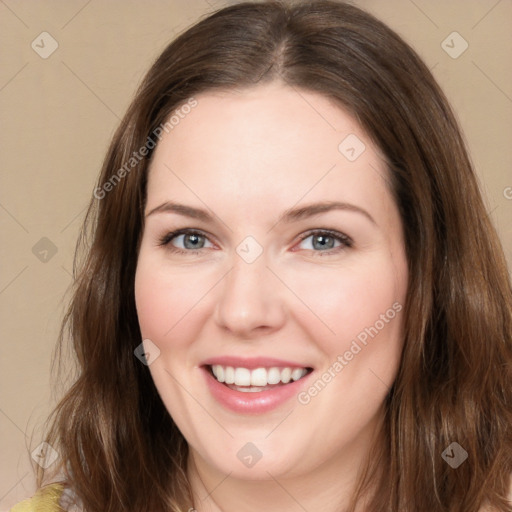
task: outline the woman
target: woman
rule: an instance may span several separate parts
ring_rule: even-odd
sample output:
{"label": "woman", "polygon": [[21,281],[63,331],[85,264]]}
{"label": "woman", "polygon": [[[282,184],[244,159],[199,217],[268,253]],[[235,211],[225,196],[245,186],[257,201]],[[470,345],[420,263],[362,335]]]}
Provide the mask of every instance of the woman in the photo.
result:
{"label": "woman", "polygon": [[195,25],[171,43],[150,69],[110,146],[85,225],[93,231],[65,325],[69,327],[81,372],[55,411],[47,441],[61,454],[60,465],[40,474],[39,484],[53,482],[34,499],[47,500],[49,510],[65,509],[147,511],[317,510],[332,511],[511,511],[512,435],[512,292],[503,253],[488,217],[456,122],[444,96],[421,60],[395,33],[368,14],[343,2],[317,1],[290,5],[275,2],[245,3],[223,9]]}

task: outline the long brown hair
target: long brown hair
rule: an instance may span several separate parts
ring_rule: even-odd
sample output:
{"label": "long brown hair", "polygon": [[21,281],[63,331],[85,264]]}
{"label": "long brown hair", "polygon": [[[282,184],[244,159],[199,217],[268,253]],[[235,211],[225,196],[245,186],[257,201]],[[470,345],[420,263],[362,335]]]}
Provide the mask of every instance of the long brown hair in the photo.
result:
{"label": "long brown hair", "polygon": [[[389,169],[392,190],[402,218],[410,278],[404,313],[405,343],[399,372],[387,398],[384,431],[385,444],[360,475],[358,490],[361,496],[371,489],[368,511],[476,512],[486,503],[503,512],[512,510],[506,496],[512,470],[512,291],[503,252],[482,200],[468,154],[450,106],[425,64],[399,36],[372,16],[349,4],[321,0],[293,3],[269,1],[239,4],[220,10],[197,23],[172,42],[151,67],[114,136],[84,226],[84,236],[78,250],[86,256],[77,268],[74,295],[61,332],[60,342],[70,337],[77,364],[77,378],[53,413],[47,441],[61,454],[61,472],[88,512],[151,511],[185,511],[194,506],[186,476],[187,445],[159,397],[148,370],[132,353],[141,341],[134,300],[134,276],[142,231],[146,181],[151,152],[125,166],[176,109],[205,90],[249,87],[273,80],[329,97],[353,115],[384,154]],[[468,460],[453,470],[441,454],[455,441],[468,453]],[[40,470],[39,485],[50,477]]]}

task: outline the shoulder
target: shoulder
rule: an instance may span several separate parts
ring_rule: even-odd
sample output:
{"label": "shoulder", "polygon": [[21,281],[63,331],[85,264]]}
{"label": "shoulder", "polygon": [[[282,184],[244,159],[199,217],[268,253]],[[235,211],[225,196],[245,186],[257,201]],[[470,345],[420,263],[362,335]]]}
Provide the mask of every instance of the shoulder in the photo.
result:
{"label": "shoulder", "polygon": [[63,492],[63,486],[60,484],[52,484],[47,486],[40,488],[32,498],[23,501],[14,506],[9,512],[56,512],[60,511],[59,502]]}

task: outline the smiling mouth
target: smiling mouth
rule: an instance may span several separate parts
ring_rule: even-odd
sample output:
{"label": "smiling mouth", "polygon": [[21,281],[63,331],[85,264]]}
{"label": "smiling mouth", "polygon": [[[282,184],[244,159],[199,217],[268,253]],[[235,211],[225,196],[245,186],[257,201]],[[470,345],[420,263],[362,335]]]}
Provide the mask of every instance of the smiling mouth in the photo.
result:
{"label": "smiling mouth", "polygon": [[271,367],[267,368],[263,367],[252,369],[241,367],[237,367],[218,365],[207,365],[208,370],[212,377],[230,389],[243,392],[260,392],[287,385],[301,379],[312,372],[312,368],[306,367],[302,368],[298,367]]}

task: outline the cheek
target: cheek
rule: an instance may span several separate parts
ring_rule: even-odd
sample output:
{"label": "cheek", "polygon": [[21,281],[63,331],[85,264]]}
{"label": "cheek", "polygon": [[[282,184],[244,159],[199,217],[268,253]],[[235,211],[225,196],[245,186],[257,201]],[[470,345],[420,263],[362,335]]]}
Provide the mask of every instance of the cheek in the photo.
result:
{"label": "cheek", "polygon": [[166,293],[158,276],[158,272],[153,269],[143,261],[139,261],[135,278],[135,299],[139,323],[143,338],[158,339],[171,327],[169,313],[173,308],[174,302],[172,294]]}
{"label": "cheek", "polygon": [[164,344],[166,340],[173,340],[173,344],[178,340],[186,340],[184,333],[194,329],[197,322],[193,321],[199,310],[201,299],[208,291],[208,283],[199,279],[194,279],[194,275],[187,272],[170,271],[160,264],[155,263],[141,255],[137,268],[135,279],[135,298],[138,318],[142,336],[154,340],[159,345]]}
{"label": "cheek", "polygon": [[297,296],[303,298],[312,313],[303,317],[302,324],[308,323],[308,328],[312,333],[314,328],[337,351],[368,328],[376,323],[378,328],[382,328],[380,317],[385,314],[385,320],[396,315],[392,307],[395,302],[402,304],[405,299],[406,276],[398,274],[394,266],[381,261],[374,264],[350,268],[342,268],[338,273],[330,269],[319,271],[317,275],[311,273],[306,277],[294,276]]}
{"label": "cheek", "polygon": [[[360,272],[354,272],[344,281],[343,300],[341,308],[332,308],[330,312],[336,334],[324,349],[329,355],[330,364],[337,360],[341,366],[337,366],[338,376],[332,390],[337,389],[339,393],[346,392],[345,398],[348,409],[354,413],[371,415],[380,405],[393,382],[399,365],[403,344],[402,324],[407,282],[407,269],[405,261],[397,268],[396,262],[381,259],[381,265],[372,265],[371,270],[362,268]],[[364,411],[360,410],[361,404],[365,404]]]}
{"label": "cheek", "polygon": [[[316,314],[303,316],[300,320],[303,330],[307,331],[323,354],[319,376],[327,385],[321,382],[304,397],[305,401],[312,399],[326,387],[324,399],[329,395],[332,401],[343,405],[338,421],[347,421],[342,417],[348,411],[356,417],[364,416],[367,420],[381,404],[396,375],[398,368],[403,344],[402,325],[402,313],[406,295],[407,277],[407,266],[404,258],[391,259],[376,255],[366,261],[345,267],[336,273],[331,269],[310,277],[315,279],[301,279],[298,293],[307,298],[309,307]],[[338,415],[326,410],[324,414]],[[323,408],[318,402],[315,407]],[[363,411],[360,404],[365,404]]]}

